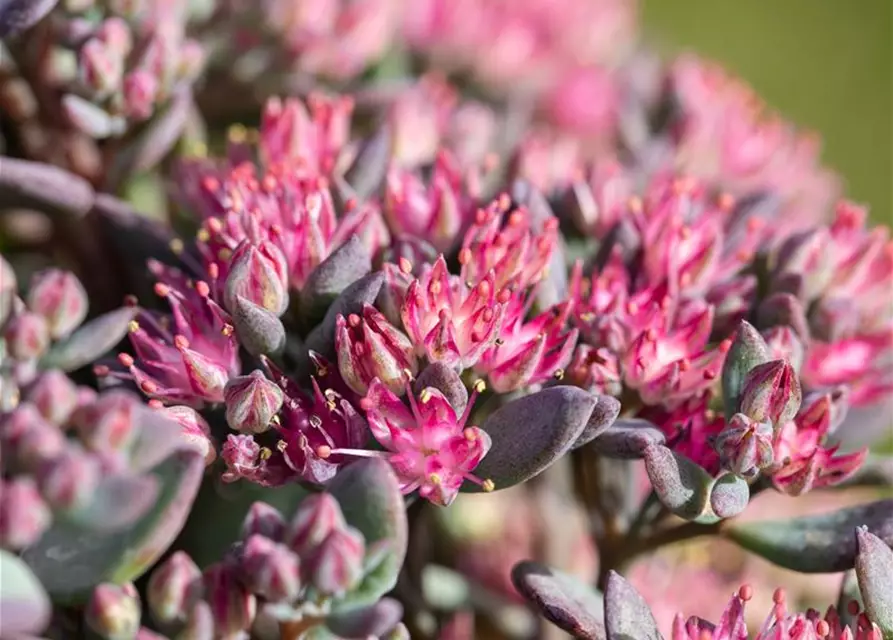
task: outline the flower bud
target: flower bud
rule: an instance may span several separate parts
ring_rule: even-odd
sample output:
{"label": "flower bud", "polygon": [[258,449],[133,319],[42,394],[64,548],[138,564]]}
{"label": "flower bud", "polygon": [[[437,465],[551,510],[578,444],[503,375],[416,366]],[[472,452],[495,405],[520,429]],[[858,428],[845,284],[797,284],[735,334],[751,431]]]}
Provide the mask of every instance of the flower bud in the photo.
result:
{"label": "flower bud", "polygon": [[235,300],[238,295],[278,316],[282,316],[289,304],[287,262],[281,251],[273,243],[266,242],[256,245],[246,240],[236,250],[230,262],[230,269],[224,289],[224,299],[228,309],[234,309]]}
{"label": "flower bud", "polygon": [[123,449],[131,442],[137,428],[137,412],[141,406],[136,397],[127,392],[111,391],[99,395],[96,401],[75,411],[71,420],[86,448],[92,451],[114,451]]}
{"label": "flower bud", "polygon": [[750,479],[756,477],[762,469],[769,467],[774,462],[773,439],[773,430],[770,424],[753,420],[747,416],[739,413],[734,415],[732,419],[716,438],[713,445],[719,456],[722,466],[739,476]]}
{"label": "flower bud", "polygon": [[413,346],[407,337],[388,322],[384,316],[368,303],[363,306],[363,317],[351,313],[346,319],[339,315],[336,321],[336,348],[339,369],[346,384],[355,392],[361,395],[367,393],[369,382],[378,377],[394,394],[402,395],[405,389],[406,371],[416,375],[418,368]]}
{"label": "flower bud", "polygon": [[260,447],[251,435],[229,435],[222,448],[221,457],[225,462],[227,470],[221,477],[226,482],[232,482],[244,477],[251,478],[258,467],[258,461],[260,454]]}
{"label": "flower bud", "polygon": [[307,497],[302,501],[289,525],[284,538],[285,543],[302,557],[313,552],[333,530],[344,528],[346,524],[340,506],[334,497],[326,493],[319,493]]}
{"label": "flower bud", "polygon": [[123,71],[123,55],[98,38],[91,38],[82,46],[78,55],[78,70],[80,82],[98,97],[105,97],[115,92],[120,87]]}
{"label": "flower bud", "polygon": [[48,504],[55,509],[66,511],[76,509],[90,502],[100,479],[99,466],[96,460],[88,454],[74,447],[70,446],[55,458],[42,463],[38,471],[37,478],[38,486],[42,495]]}
{"label": "flower bud", "polygon": [[803,343],[792,327],[786,325],[784,326],[776,326],[765,333],[765,338],[773,359],[779,359],[789,361],[795,371],[799,372],[804,361],[805,353]]}
{"label": "flower bud", "polygon": [[365,540],[359,531],[351,527],[332,530],[309,558],[310,568],[309,581],[316,590],[323,594],[336,595],[346,593],[357,585],[362,578],[365,553]]}
{"label": "flower bud", "polygon": [[37,408],[41,415],[54,425],[61,426],[65,424],[77,406],[78,400],[78,391],[76,386],[63,371],[54,369],[45,372],[30,386],[27,392],[27,400]]}
{"label": "flower bud", "polygon": [[181,438],[191,447],[200,453],[204,457],[206,467],[213,463],[217,457],[216,446],[211,434],[210,426],[201,414],[191,407],[183,406],[173,406],[158,409],[163,415],[178,423],[181,428]]}
{"label": "flower bud", "polygon": [[249,629],[255,618],[257,605],[255,596],[248,592],[235,576],[234,567],[223,563],[217,563],[206,569],[204,573],[205,601],[209,604],[215,624],[215,630],[219,637],[237,637],[239,633]]}
{"label": "flower bud", "polygon": [[6,321],[12,311],[17,289],[17,282],[14,271],[9,263],[0,254],[0,328]]}
{"label": "flower bud", "polygon": [[232,429],[240,432],[261,433],[268,431],[271,421],[283,405],[283,393],[280,387],[270,380],[259,370],[254,370],[249,375],[236,377],[229,380],[224,389],[224,398],[227,422]]}
{"label": "flower bud", "polygon": [[252,535],[247,540],[241,550],[240,568],[242,581],[250,591],[270,602],[290,602],[296,599],[300,592],[300,564],[298,556],[286,546],[259,535]]}
{"label": "flower bud", "polygon": [[43,419],[29,403],[19,407],[10,418],[9,439],[4,434],[4,444],[8,444],[14,460],[15,467],[22,471],[33,471],[39,468],[45,461],[53,459],[61,453],[67,447],[67,440],[60,430]]}
{"label": "flower bud", "polygon": [[14,316],[8,323],[5,329],[4,336],[9,354],[16,360],[29,360],[38,358],[46,352],[50,342],[50,330],[46,320],[42,315],[28,311],[25,311]]}
{"label": "flower bud", "polygon": [[130,28],[125,20],[119,17],[112,17],[104,20],[96,31],[96,37],[106,44],[110,50],[123,57],[128,55],[131,51],[133,46],[133,37]]}
{"label": "flower bud", "polygon": [[195,604],[200,600],[202,587],[202,573],[191,558],[184,551],[177,551],[153,571],[147,586],[146,596],[149,608],[155,620],[163,624],[186,621]]}
{"label": "flower bud", "polygon": [[801,390],[798,376],[790,364],[782,360],[776,360],[757,366],[747,374],[742,393],[739,412],[758,422],[770,422],[776,431],[796,415],[801,403]]}
{"label": "flower bud", "polygon": [[146,69],[138,69],[127,74],[123,81],[124,113],[128,118],[137,121],[147,120],[153,113],[155,100],[159,89],[159,83],[156,77]]}
{"label": "flower bud", "polygon": [[131,583],[120,585],[104,583],[96,586],[85,612],[85,619],[89,627],[104,640],[131,640],[136,637],[140,627],[141,609],[138,593]]}
{"label": "flower bud", "polygon": [[27,305],[30,310],[43,316],[48,324],[50,335],[53,339],[59,339],[67,336],[82,323],[87,314],[88,306],[87,294],[77,277],[71,272],[55,269],[48,269],[37,274],[32,281],[27,300]]}
{"label": "flower bud", "polygon": [[776,289],[790,293],[804,300],[810,301],[819,295],[826,287],[833,276],[831,253],[827,250],[832,238],[826,229],[822,228],[803,232],[790,237],[780,248],[776,255],[772,281]]}
{"label": "flower bud", "polygon": [[262,502],[255,502],[250,507],[242,526],[242,538],[246,539],[253,535],[261,535],[274,541],[278,542],[284,539],[286,523],[280,512],[269,504]]}
{"label": "flower bud", "polygon": [[213,615],[212,611],[208,603],[204,601],[199,601],[193,608],[188,618],[185,626],[176,636],[176,640],[208,640],[215,637],[214,633],[215,627]]}
{"label": "flower bud", "polygon": [[723,366],[721,378],[726,420],[739,411],[739,405],[745,379],[750,370],[758,365],[770,361],[771,357],[768,345],[758,331],[746,321],[742,321],[735,338],[726,356]]}
{"label": "flower bud", "polygon": [[0,548],[18,550],[30,546],[38,540],[51,523],[51,514],[40,495],[32,479],[27,477],[19,477],[7,482],[0,480],[0,527]]}

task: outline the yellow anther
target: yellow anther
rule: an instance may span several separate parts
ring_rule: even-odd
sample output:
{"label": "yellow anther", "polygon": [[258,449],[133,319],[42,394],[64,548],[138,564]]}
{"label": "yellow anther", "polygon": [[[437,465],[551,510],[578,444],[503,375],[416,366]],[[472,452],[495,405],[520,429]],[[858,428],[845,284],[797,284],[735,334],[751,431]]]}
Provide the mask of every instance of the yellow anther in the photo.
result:
{"label": "yellow anther", "polygon": [[169,243],[169,247],[172,252],[176,255],[181,254],[184,250],[184,244],[182,240],[178,238],[173,238]]}
{"label": "yellow anther", "polygon": [[486,389],[486,383],[483,379],[479,379],[474,382],[473,386],[474,390],[479,393],[483,393]]}
{"label": "yellow anther", "polygon": [[429,402],[432,396],[432,394],[429,388],[424,388],[418,397],[421,403],[425,404]]}
{"label": "yellow anther", "polygon": [[263,447],[260,451],[259,456],[261,460],[268,460],[272,455],[272,451],[267,447]]}
{"label": "yellow anther", "polygon": [[428,479],[431,484],[436,485],[440,485],[442,481],[441,477],[437,474],[433,473],[429,475]]}
{"label": "yellow anther", "polygon": [[138,322],[135,320],[131,320],[128,324],[128,330],[130,333],[134,333],[140,330],[140,326]]}
{"label": "yellow anther", "polygon": [[481,484],[483,491],[487,492],[491,492],[495,490],[495,483],[490,479],[486,479]]}

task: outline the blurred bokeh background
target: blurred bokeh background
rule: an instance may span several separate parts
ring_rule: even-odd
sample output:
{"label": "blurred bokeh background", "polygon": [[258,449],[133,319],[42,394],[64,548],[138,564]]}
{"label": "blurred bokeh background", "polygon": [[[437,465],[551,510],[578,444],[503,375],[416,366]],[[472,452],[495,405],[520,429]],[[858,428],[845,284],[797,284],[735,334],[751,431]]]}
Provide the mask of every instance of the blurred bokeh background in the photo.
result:
{"label": "blurred bokeh background", "polygon": [[665,51],[691,50],[720,61],[748,81],[769,105],[779,110],[787,119],[822,135],[825,162],[843,175],[849,198],[870,204],[874,221],[893,224],[893,0],[642,0],[645,39]]}

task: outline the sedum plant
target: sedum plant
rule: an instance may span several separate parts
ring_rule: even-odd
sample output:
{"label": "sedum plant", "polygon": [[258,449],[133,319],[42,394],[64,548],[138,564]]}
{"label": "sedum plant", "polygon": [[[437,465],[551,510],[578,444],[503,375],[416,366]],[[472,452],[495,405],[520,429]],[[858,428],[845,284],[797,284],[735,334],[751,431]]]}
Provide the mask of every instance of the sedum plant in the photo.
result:
{"label": "sedum plant", "polygon": [[[711,64],[687,55],[664,64],[633,41],[634,6],[626,1],[503,2],[301,2],[280,0],[256,7],[237,2],[8,2],[0,7],[0,32],[12,57],[0,77],[0,99],[21,106],[2,115],[5,154],[0,160],[0,446],[1,636],[111,639],[540,638],[562,630],[582,639],[893,639],[893,514],[890,460],[871,447],[885,431],[893,386],[893,250],[887,229],[868,225],[866,207],[839,198],[837,178],[819,164],[813,138],[758,110],[749,89]],[[821,612],[781,587],[757,624],[750,616],[765,583],[722,592],[725,611],[715,623],[686,610],[666,625],[635,569],[694,539],[718,541],[798,573],[844,573],[839,601]],[[760,509],[781,496],[787,505],[847,500],[833,511],[766,519]],[[673,571],[673,590],[700,589],[682,566]],[[126,200],[148,179],[154,205]],[[20,221],[43,215],[42,235]]]}

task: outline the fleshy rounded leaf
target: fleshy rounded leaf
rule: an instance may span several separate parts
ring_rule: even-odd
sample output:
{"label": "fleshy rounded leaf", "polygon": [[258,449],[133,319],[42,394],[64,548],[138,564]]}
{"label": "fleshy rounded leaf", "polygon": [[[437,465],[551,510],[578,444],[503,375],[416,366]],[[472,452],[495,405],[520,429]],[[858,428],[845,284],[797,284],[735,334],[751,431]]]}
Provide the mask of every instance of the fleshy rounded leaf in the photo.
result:
{"label": "fleshy rounded leaf", "polygon": [[731,518],[743,512],[749,503],[750,490],[748,483],[742,478],[732,473],[728,473],[715,480],[710,495],[710,508],[718,518]]}
{"label": "fleshy rounded leaf", "polygon": [[[57,215],[65,215],[80,218],[90,210],[95,198],[95,192],[88,182],[79,176],[54,166],[30,161],[1,157],[0,162],[0,197],[5,207],[15,207],[28,208]],[[10,0],[0,0],[0,15],[9,11]],[[13,0],[12,5],[44,4],[40,1],[31,3],[27,0]],[[3,17],[0,17],[0,30],[2,30]]]}
{"label": "fleshy rounded leaf", "polygon": [[597,398],[597,403],[584,429],[575,442],[572,448],[575,449],[585,445],[597,438],[604,433],[614,424],[621,409],[621,402],[612,396],[600,395]]}
{"label": "fleshy rounded leaf", "polygon": [[392,630],[401,620],[403,613],[403,607],[399,602],[390,598],[385,598],[370,606],[342,613],[336,613],[328,616],[326,626],[341,638],[357,638],[380,637]]}
{"label": "fleshy rounded leaf", "polygon": [[745,378],[751,369],[772,359],[770,350],[764,339],[756,329],[746,321],[742,321],[739,327],[738,332],[726,356],[723,367],[721,377],[724,404],[727,421],[738,411],[739,400],[743,389]]}
{"label": "fleshy rounded leaf", "polygon": [[96,360],[113,348],[127,335],[130,323],[138,313],[137,307],[123,307],[98,317],[79,328],[74,334],[64,341],[53,346],[42,362],[43,368],[57,368],[67,371],[73,371]]}
{"label": "fleshy rounded leaf", "polygon": [[334,251],[321,263],[316,267],[306,282],[301,292],[300,303],[300,312],[303,319],[311,326],[324,316],[329,307],[344,290],[371,271],[371,256],[358,236],[354,235],[340,247]]}
{"label": "fleshy rounded leaf", "polygon": [[364,141],[351,165],[347,170],[344,177],[355,193],[361,200],[365,200],[379,190],[386,176],[392,151],[392,144],[393,134],[386,122],[377,128],[375,133]]}
{"label": "fleshy rounded leaf", "polygon": [[338,501],[346,521],[364,534],[367,549],[380,544],[385,545],[384,555],[373,569],[365,575],[360,585],[340,603],[341,608],[369,606],[394,587],[406,553],[408,530],[405,507],[396,476],[388,463],[381,459],[373,458],[361,460],[346,467],[334,477],[326,488]]}
{"label": "fleshy rounded leaf", "polygon": [[605,625],[607,640],[663,640],[649,606],[637,591],[618,573],[611,571],[608,577],[605,593]]}
{"label": "fleshy rounded leaf", "polygon": [[688,520],[711,520],[710,502],[713,479],[704,469],[686,457],[679,454],[662,445],[652,445],[645,450],[644,457],[646,470],[655,492],[663,505],[676,515]]}
{"label": "fleshy rounded leaf", "polygon": [[633,418],[618,420],[594,439],[592,446],[595,451],[607,457],[625,459],[640,459],[648,447],[654,445],[662,445],[667,441],[663,432],[653,424],[645,420]]}
{"label": "fleshy rounded leaf", "polygon": [[578,638],[586,640],[604,640],[606,636],[603,613],[604,604],[602,594],[571,576],[531,561],[524,561],[514,566],[511,575],[513,584],[520,594],[537,608],[545,618],[563,630]]}
{"label": "fleshy rounded leaf", "polygon": [[859,527],[856,531],[858,552],[856,558],[855,569],[866,612],[870,620],[879,626],[885,638],[893,637],[893,549],[885,542],[865,528]]}
{"label": "fleshy rounded leaf", "polygon": [[433,387],[440,391],[453,408],[457,415],[461,415],[465,410],[468,400],[468,392],[463,382],[454,369],[440,362],[432,362],[419,374],[413,384],[413,391],[418,395],[427,387]]}
{"label": "fleshy rounded leaf", "polygon": [[[596,396],[577,387],[555,386],[512,401],[498,409],[486,419],[481,428],[488,433],[492,441],[491,449],[474,471],[481,478],[492,480],[497,490],[523,482],[539,474],[570,450],[585,428],[597,402]],[[484,488],[467,481],[462,487],[462,491],[479,492]]]}
{"label": "fleshy rounded leaf", "polygon": [[38,634],[46,628],[50,620],[51,606],[49,598],[40,581],[20,558],[4,550],[0,550],[0,614],[0,637],[9,638],[22,634]]}
{"label": "fleshy rounded leaf", "polygon": [[852,531],[861,524],[886,544],[893,545],[893,498],[867,504],[843,509],[830,513],[781,521],[751,522],[729,527],[723,530],[724,534],[746,549],[761,556],[782,567],[805,573],[820,573],[845,571],[856,566],[857,543]]}
{"label": "fleshy rounded leaf", "polygon": [[340,315],[347,317],[351,314],[361,315],[364,304],[374,304],[384,283],[384,274],[376,271],[361,278],[344,289],[329,307],[321,323],[311,331],[306,340],[306,345],[308,349],[318,352],[328,359],[333,360],[335,356],[335,337],[337,318]]}
{"label": "fleshy rounded leaf", "polygon": [[66,516],[73,524],[98,533],[113,533],[127,528],[148,512],[158,496],[160,487],[157,479],[153,476],[117,475],[102,477],[94,492],[90,503]]}

